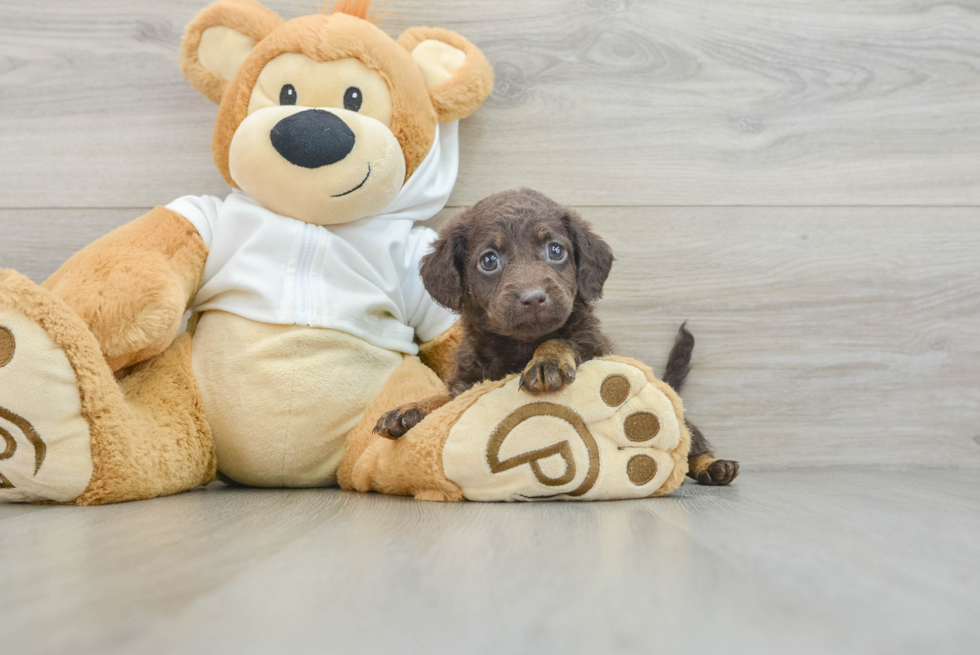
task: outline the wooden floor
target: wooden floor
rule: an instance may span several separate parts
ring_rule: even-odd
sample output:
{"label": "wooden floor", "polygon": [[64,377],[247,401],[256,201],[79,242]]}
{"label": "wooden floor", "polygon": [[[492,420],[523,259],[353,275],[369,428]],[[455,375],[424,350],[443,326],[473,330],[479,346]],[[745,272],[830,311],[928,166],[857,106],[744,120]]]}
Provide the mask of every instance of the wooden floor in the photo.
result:
{"label": "wooden floor", "polygon": [[[445,216],[498,190],[529,185],[579,209],[612,245],[618,257],[600,311],[619,352],[661,367],[679,323],[687,319],[698,341],[684,405],[723,454],[741,461],[742,476],[730,490],[685,487],[669,500],[581,506],[444,506],[320,491],[247,491],[216,486],[174,498],[109,508],[0,507],[0,652],[141,653],[174,652],[621,652],[830,653],[973,652],[977,651],[980,437],[980,0],[727,0],[374,0],[384,29],[393,35],[412,25],[439,25],[462,32],[486,52],[495,69],[496,91],[475,116],[461,124],[461,176]],[[208,0],[4,0],[0,5],[0,265],[42,280],[79,248],[147,210],[186,194],[227,194],[209,151],[215,109],[183,80],[175,63],[183,27]],[[322,0],[265,0],[286,19],[314,11]]]}
{"label": "wooden floor", "polygon": [[730,654],[975,653],[980,633],[980,471],[873,471],[828,468],[753,473],[726,490],[686,485],[670,499],[585,504],[430,504],[404,499],[321,490],[265,491],[211,487],[171,498],[98,508],[0,506],[0,630],[5,654],[310,653],[726,653]]}

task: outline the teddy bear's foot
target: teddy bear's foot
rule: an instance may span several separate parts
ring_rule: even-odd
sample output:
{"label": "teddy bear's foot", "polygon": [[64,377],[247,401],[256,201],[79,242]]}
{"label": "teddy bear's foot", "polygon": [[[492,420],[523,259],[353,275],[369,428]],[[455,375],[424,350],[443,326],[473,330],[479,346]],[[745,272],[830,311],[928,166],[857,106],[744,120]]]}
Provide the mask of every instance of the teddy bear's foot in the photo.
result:
{"label": "teddy bear's foot", "polygon": [[85,331],[84,324],[64,305],[22,276],[8,271],[0,271],[0,500],[27,502],[40,500],[66,502],[74,500],[87,488],[94,473],[89,425],[82,415],[80,391],[74,368],[67,354],[57,343],[66,326]]}
{"label": "teddy bear's foot", "polygon": [[133,367],[118,383],[94,335],[65,302],[16,272],[0,270],[0,477],[0,501],[50,501],[88,505],[127,501],[177,493],[211,481],[215,474],[215,448],[191,366],[191,338],[185,333],[162,353]]}
{"label": "teddy bear's foot", "polygon": [[531,395],[520,389],[518,377],[481,397],[452,428],[442,454],[446,478],[458,484],[467,499],[484,501],[625,499],[665,494],[679,486],[686,471],[686,459],[690,442],[679,399],[667,385],[655,379],[649,369],[637,362],[612,358],[587,362],[579,368],[575,381],[557,393]]}

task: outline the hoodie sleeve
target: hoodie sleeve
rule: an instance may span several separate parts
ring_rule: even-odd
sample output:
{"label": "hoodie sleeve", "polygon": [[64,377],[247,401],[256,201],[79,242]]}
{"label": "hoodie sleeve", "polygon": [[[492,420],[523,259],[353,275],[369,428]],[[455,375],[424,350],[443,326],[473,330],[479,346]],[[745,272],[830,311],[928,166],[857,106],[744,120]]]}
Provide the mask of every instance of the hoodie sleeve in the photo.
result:
{"label": "hoodie sleeve", "polygon": [[166,206],[166,208],[182,216],[194,225],[208,249],[211,250],[213,238],[215,223],[223,203],[222,199],[212,196],[185,196],[175,200]]}
{"label": "hoodie sleeve", "polygon": [[405,300],[409,326],[413,328],[419,341],[425,343],[444,333],[458,321],[458,315],[438,304],[425,289],[419,271],[422,258],[429,252],[432,243],[437,239],[437,235],[433,230],[423,227],[416,227],[411,231],[409,254],[403,286],[403,296]]}

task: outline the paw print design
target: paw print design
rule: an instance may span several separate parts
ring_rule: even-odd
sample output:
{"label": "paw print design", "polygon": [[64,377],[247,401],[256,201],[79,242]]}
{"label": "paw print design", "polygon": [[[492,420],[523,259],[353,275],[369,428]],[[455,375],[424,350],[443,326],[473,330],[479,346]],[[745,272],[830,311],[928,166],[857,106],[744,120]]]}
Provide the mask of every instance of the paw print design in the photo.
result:
{"label": "paw print design", "polygon": [[40,326],[24,316],[0,307],[0,500],[28,502],[39,500],[67,501],[78,495],[85,487],[92,471],[88,427],[80,414],[81,408],[74,371],[64,354]]}
{"label": "paw print design", "polygon": [[[23,417],[0,405],[0,435],[4,448],[0,455],[0,461],[8,460],[14,457],[18,449],[18,441],[10,430],[4,427],[4,423],[11,425],[23,435],[24,440],[33,447],[34,455],[34,474],[38,474],[46,456],[47,446],[31,423]],[[4,326],[0,325],[0,369],[4,368],[13,360],[16,349],[16,340],[11,330]],[[7,477],[0,471],[0,489],[16,489]]]}
{"label": "paw print design", "polygon": [[619,361],[597,360],[580,366],[576,381],[558,392],[531,397],[519,391],[516,379],[485,395],[469,409],[452,429],[443,452],[445,474],[462,488],[465,497],[472,500],[589,500],[648,497],[662,490],[681,458],[681,419],[666,392],[650,381],[641,369]]}
{"label": "paw print design", "polygon": [[[34,447],[35,473],[39,470],[46,456],[46,445],[40,438],[33,426],[29,421],[2,406],[0,406],[0,437],[3,442],[4,449],[0,454],[0,461],[11,459],[17,452],[18,442],[10,431],[4,427],[3,422],[11,424],[21,432],[29,443]],[[13,359],[16,348],[16,340],[12,332],[9,328],[0,325],[0,368],[6,367]],[[0,489],[14,489],[15,487],[6,476],[0,472]]]}

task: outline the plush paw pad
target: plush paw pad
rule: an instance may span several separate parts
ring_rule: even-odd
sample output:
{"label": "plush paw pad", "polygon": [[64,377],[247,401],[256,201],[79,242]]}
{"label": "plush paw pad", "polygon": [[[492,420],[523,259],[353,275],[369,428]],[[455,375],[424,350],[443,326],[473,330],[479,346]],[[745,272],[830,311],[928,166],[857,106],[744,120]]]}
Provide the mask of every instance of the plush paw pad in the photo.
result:
{"label": "plush paw pad", "polygon": [[558,392],[532,396],[521,390],[518,378],[480,398],[460,419],[452,429],[443,452],[444,473],[462,488],[465,497],[472,500],[614,499],[651,496],[662,487],[675,467],[672,452],[680,446],[680,423],[670,399],[637,368],[623,363],[596,359],[579,367],[576,381]]}
{"label": "plush paw pad", "polygon": [[0,307],[0,500],[28,502],[38,500],[71,501],[83,492],[89,483],[93,470],[88,425],[81,415],[81,402],[74,371],[65,354],[41,327],[21,314]]}

